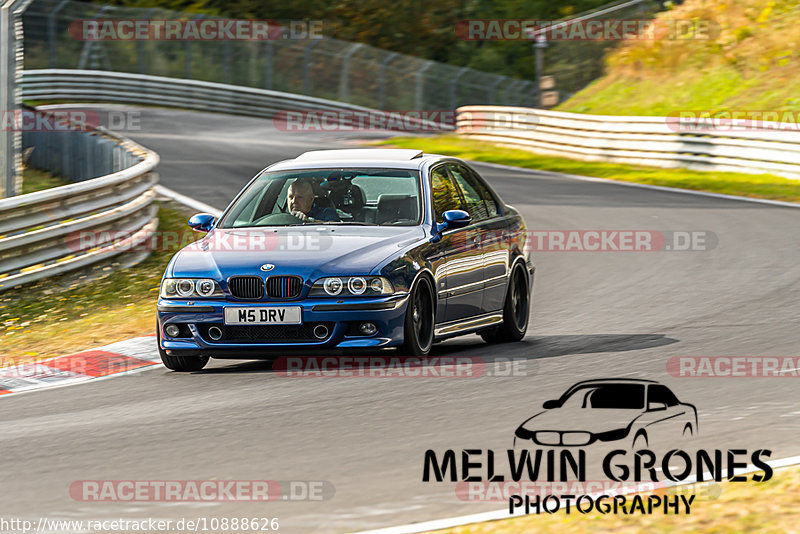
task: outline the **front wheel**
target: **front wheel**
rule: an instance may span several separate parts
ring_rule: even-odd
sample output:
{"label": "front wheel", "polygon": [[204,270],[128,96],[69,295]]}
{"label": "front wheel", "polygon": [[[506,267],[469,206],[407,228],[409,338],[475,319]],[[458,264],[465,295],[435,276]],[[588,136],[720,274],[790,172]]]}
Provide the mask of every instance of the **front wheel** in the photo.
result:
{"label": "front wheel", "polygon": [[433,289],[428,278],[421,276],[418,280],[408,299],[404,328],[404,340],[399,349],[401,354],[411,356],[424,356],[429,354],[434,339],[434,308]]}
{"label": "front wheel", "polygon": [[209,356],[172,356],[167,354],[165,350],[161,346],[161,340],[160,327],[157,323],[157,344],[159,353],[164,366],[173,371],[184,372],[198,371],[204,368],[209,360]]}
{"label": "front wheel", "polygon": [[523,269],[517,266],[512,273],[503,310],[503,323],[491,330],[479,333],[487,343],[515,342],[523,339],[527,330],[529,315],[529,294],[527,281]]}

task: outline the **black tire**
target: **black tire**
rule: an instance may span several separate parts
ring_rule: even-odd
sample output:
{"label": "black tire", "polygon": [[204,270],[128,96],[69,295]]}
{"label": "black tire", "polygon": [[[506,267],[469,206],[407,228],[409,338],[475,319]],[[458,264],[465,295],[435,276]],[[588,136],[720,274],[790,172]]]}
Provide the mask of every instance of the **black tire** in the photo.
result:
{"label": "black tire", "polygon": [[161,338],[159,325],[157,323],[157,344],[159,353],[164,366],[173,371],[183,372],[200,371],[209,361],[209,356],[172,356],[167,354],[165,350],[161,348]]}
{"label": "black tire", "polygon": [[518,342],[524,338],[529,320],[529,293],[527,279],[522,267],[517,265],[512,273],[503,309],[503,321],[499,326],[487,331],[480,332],[481,337],[488,343]]}
{"label": "black tire", "polygon": [[412,291],[408,301],[404,326],[404,343],[398,348],[401,354],[409,356],[424,356],[430,353],[434,337],[434,306],[433,289],[428,277],[420,276]]}

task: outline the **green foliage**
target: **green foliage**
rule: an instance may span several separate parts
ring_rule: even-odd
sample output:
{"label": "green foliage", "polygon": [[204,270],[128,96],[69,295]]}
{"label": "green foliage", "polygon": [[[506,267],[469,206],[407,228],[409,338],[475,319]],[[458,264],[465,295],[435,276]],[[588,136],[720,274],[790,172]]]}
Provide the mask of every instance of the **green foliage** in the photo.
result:
{"label": "green foliage", "polygon": [[800,101],[796,96],[800,88],[800,79],[797,75],[800,59],[797,27],[800,17],[796,0],[687,0],[659,17],[665,19],[711,21],[714,30],[702,38],[626,42],[608,56],[606,74],[561,105],[559,110],[600,114],[641,115],[665,115],[682,110],[800,111]]}
{"label": "green foliage", "polygon": [[[530,41],[501,41],[469,42],[461,40],[455,33],[455,26],[460,20],[475,19],[502,19],[555,20],[606,4],[609,0],[569,0],[565,2],[554,2],[550,0],[497,0],[490,2],[475,0],[438,0],[433,2],[420,0],[343,0],[332,2],[321,2],[314,0],[293,0],[289,2],[278,0],[162,0],[157,3],[160,8],[191,12],[198,12],[227,17],[278,20],[322,20],[324,35],[348,41],[358,42],[427,59],[528,79],[534,78],[531,45]],[[112,0],[110,4],[141,7],[153,7],[153,0]],[[102,0],[97,3],[109,3]]]}

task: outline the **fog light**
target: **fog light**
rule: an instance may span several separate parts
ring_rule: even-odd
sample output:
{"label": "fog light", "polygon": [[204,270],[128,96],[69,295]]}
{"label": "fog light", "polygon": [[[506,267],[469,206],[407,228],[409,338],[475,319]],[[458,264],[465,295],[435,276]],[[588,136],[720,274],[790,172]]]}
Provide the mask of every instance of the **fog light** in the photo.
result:
{"label": "fog light", "polygon": [[368,322],[364,322],[359,325],[359,330],[361,334],[368,336],[374,335],[377,331],[377,327],[374,323]]}
{"label": "fog light", "polygon": [[165,332],[167,336],[172,337],[174,338],[179,336],[180,332],[180,330],[178,326],[174,324],[170,324],[165,326]]}
{"label": "fog light", "polygon": [[213,326],[208,329],[208,334],[211,339],[215,341],[219,341],[223,336],[223,332],[222,331],[219,327]]}
{"label": "fog light", "polygon": [[329,332],[328,328],[324,325],[318,325],[314,327],[313,332],[314,336],[318,339],[324,339],[328,336]]}

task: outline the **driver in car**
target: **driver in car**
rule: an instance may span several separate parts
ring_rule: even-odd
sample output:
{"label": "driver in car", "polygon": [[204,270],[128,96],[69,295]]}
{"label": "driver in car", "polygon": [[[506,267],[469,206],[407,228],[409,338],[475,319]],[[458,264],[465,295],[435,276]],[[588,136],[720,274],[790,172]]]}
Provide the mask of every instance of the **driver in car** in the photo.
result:
{"label": "driver in car", "polygon": [[305,222],[324,221],[333,221],[338,222],[340,219],[335,209],[330,207],[321,207],[316,205],[313,187],[310,181],[306,180],[298,179],[289,186],[287,197],[289,210],[291,214]]}

